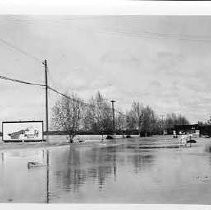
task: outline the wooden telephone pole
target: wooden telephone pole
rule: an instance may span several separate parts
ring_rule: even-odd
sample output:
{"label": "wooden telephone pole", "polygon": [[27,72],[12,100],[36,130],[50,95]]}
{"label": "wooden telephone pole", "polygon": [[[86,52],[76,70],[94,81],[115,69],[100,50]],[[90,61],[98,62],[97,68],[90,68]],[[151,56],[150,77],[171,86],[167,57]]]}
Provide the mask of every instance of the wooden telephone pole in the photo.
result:
{"label": "wooden telephone pole", "polygon": [[45,59],[43,63],[45,70],[45,107],[46,109],[45,108],[46,114],[46,135],[48,135],[48,71],[47,60]]}

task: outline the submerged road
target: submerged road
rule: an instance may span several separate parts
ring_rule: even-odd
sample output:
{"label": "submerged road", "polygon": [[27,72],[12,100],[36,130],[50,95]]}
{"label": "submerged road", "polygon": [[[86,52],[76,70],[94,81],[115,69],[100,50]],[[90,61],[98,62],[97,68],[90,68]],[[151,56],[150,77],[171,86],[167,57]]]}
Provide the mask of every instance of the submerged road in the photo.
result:
{"label": "submerged road", "polygon": [[65,202],[66,203],[158,203],[197,204],[211,204],[210,198],[211,196],[211,166],[210,139],[200,138],[196,139],[198,142],[190,147],[179,146],[178,141],[170,136],[152,136],[154,137],[141,138],[121,139],[101,142],[95,141],[82,144],[67,145],[59,146],[55,144],[50,146],[39,144],[33,144],[17,148],[12,146],[8,149],[0,150],[0,202],[28,202],[51,203]]}

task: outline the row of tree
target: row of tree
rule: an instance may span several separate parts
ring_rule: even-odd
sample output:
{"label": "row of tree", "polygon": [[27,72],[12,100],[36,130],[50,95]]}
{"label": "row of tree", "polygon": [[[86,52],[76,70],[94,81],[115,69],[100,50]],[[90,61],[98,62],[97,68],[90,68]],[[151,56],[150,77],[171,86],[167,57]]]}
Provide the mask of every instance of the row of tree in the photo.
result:
{"label": "row of tree", "polygon": [[[73,94],[69,98],[65,97],[60,98],[55,104],[52,110],[52,129],[62,131],[66,131],[70,137],[71,142],[75,135],[80,131],[87,132],[95,134],[112,134],[114,130],[112,121],[113,119],[111,104],[110,102],[106,100],[100,92],[98,92],[95,97],[91,98],[88,103],[84,103],[82,99],[77,96]],[[167,114],[166,118],[162,119],[156,115],[153,109],[138,102],[133,102],[130,109],[125,113],[115,110],[115,132],[119,134],[130,134],[135,133],[144,136],[155,134],[162,134],[164,130],[172,130],[174,127],[174,125],[180,125],[189,124],[188,120],[184,116],[173,114]]]}

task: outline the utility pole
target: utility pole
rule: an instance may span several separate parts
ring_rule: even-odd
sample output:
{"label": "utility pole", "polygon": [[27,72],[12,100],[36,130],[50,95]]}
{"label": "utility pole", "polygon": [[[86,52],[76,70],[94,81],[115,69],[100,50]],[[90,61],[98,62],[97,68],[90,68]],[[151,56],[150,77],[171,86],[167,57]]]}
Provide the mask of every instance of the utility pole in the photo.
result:
{"label": "utility pole", "polygon": [[45,59],[43,63],[45,70],[45,100],[46,114],[46,133],[48,136],[48,71],[47,60]]}
{"label": "utility pole", "polygon": [[163,136],[164,134],[164,123],[163,119],[164,115],[161,115],[162,121],[161,121]]}
{"label": "utility pole", "polygon": [[112,106],[113,120],[113,134],[115,134],[115,113],[114,106],[114,102],[115,102],[117,101],[111,100]]}

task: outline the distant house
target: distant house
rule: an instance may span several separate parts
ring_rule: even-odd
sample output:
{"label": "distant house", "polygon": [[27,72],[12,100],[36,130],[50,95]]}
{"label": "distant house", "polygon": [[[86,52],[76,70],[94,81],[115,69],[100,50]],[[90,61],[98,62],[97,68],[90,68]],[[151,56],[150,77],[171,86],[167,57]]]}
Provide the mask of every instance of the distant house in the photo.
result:
{"label": "distant house", "polygon": [[175,132],[176,130],[177,135],[181,134],[182,133],[196,133],[196,131],[200,130],[199,127],[199,125],[197,124],[193,124],[189,125],[175,125],[174,128]]}

